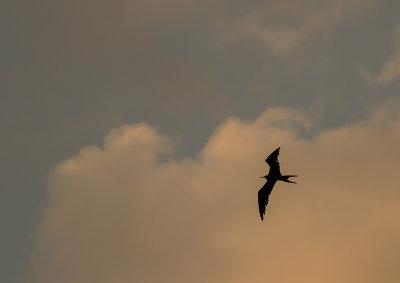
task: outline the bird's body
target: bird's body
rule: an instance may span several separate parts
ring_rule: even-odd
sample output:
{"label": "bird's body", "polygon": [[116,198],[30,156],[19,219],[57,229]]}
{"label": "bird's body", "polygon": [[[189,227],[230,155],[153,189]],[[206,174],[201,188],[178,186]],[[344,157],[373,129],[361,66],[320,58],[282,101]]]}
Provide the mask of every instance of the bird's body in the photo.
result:
{"label": "bird's body", "polygon": [[258,191],[258,200],[260,216],[262,221],[265,214],[265,209],[267,205],[269,200],[269,196],[271,193],[274,186],[277,181],[282,181],[290,183],[296,183],[288,179],[291,177],[297,177],[297,175],[282,175],[280,171],[280,166],[278,161],[278,157],[280,148],[279,146],[274,152],[269,155],[265,161],[270,167],[268,175],[261,177],[267,180],[263,187]]}

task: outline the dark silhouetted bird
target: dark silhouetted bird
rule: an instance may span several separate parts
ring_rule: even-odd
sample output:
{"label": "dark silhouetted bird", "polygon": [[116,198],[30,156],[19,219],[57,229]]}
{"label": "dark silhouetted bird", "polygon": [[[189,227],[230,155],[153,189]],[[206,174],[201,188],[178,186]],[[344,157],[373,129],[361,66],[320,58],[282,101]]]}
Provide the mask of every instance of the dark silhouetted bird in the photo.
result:
{"label": "dark silhouetted bird", "polygon": [[260,216],[262,221],[265,214],[265,209],[268,203],[269,197],[276,182],[278,181],[282,181],[290,183],[296,183],[288,179],[291,177],[297,177],[297,175],[282,175],[280,171],[280,166],[278,161],[278,157],[280,148],[279,146],[275,151],[270,154],[265,161],[269,165],[270,169],[268,175],[259,178],[265,178],[266,182],[262,188],[258,192],[258,200]]}

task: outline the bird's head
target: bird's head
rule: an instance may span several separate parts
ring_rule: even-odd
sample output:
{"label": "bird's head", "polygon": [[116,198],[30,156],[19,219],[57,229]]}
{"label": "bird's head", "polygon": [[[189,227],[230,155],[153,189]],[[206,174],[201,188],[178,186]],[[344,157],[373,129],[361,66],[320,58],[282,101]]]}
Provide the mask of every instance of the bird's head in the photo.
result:
{"label": "bird's head", "polygon": [[266,175],[264,176],[259,177],[262,178],[268,179],[268,175]]}

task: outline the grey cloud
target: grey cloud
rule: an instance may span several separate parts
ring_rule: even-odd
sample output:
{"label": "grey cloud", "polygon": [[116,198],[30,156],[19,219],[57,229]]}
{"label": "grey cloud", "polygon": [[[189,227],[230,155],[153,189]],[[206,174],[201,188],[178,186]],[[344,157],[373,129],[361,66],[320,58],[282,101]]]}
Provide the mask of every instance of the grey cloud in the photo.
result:
{"label": "grey cloud", "polygon": [[252,37],[261,41],[276,55],[285,55],[296,50],[300,49],[313,33],[326,33],[328,28],[340,21],[344,14],[349,13],[348,10],[357,9],[362,5],[369,4],[374,1],[361,2],[357,0],[353,1],[327,1],[315,3],[314,1],[278,1],[269,3],[263,7],[246,15],[243,19],[238,20],[224,38],[234,37],[242,35]]}
{"label": "grey cloud", "polygon": [[373,75],[368,72],[364,66],[360,66],[360,75],[366,82],[371,83],[382,84],[386,84],[390,83],[400,77],[400,51],[397,51],[386,61],[382,69],[377,75]]}
{"label": "grey cloud", "polygon": [[393,31],[393,33],[390,46],[391,50],[391,54],[386,59],[378,73],[374,75],[368,70],[366,66],[362,65],[359,68],[359,73],[365,82],[369,84],[382,85],[387,85],[391,83],[400,77],[400,53],[399,49],[400,45],[400,26],[398,25]]}

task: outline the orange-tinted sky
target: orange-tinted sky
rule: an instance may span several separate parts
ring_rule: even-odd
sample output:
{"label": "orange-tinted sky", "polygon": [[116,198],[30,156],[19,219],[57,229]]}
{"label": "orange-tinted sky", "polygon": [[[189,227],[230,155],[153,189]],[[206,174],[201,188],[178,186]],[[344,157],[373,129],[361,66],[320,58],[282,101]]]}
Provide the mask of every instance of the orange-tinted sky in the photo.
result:
{"label": "orange-tinted sky", "polygon": [[[2,173],[0,197],[2,217],[0,271],[0,282],[68,283],[111,282],[318,282],[399,282],[399,228],[398,221],[400,197],[397,173],[400,163],[400,103],[399,99],[400,55],[399,4],[395,1],[250,1],[240,2],[224,1],[70,1],[6,1],[0,10],[1,34],[1,125],[5,132],[1,140]],[[266,170],[265,157],[278,146],[282,147],[280,158],[283,172],[299,174],[298,185],[278,184],[272,194],[265,221],[259,219],[256,200]]]}

